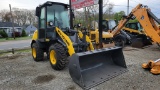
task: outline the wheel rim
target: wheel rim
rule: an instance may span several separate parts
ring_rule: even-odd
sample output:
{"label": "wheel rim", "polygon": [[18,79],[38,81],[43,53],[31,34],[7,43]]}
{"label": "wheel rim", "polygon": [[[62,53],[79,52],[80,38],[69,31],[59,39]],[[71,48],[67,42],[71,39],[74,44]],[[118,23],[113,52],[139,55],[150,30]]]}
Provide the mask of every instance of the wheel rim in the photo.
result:
{"label": "wheel rim", "polygon": [[50,60],[52,64],[56,64],[56,57],[55,59],[56,54],[54,50],[51,50],[50,53]]}
{"label": "wheel rim", "polygon": [[32,48],[32,54],[35,59],[36,57],[36,49],[34,48]]}
{"label": "wheel rim", "polygon": [[119,39],[118,38],[116,42],[117,46],[123,46],[123,40]]}

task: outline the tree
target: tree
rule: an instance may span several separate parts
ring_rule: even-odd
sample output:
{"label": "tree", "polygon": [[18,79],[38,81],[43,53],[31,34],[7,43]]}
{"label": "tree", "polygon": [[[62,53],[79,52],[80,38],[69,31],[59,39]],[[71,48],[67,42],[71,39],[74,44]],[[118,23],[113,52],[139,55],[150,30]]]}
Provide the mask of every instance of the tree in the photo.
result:
{"label": "tree", "polygon": [[[35,10],[30,10],[26,9],[14,8],[16,7],[12,8],[12,14],[14,19],[14,23],[16,23],[21,26],[23,25],[30,24],[37,24],[37,19],[35,15]],[[0,17],[2,20],[2,22],[10,22],[11,20],[11,16],[9,11],[7,10],[1,10],[0,13]]]}
{"label": "tree", "polygon": [[121,11],[114,14],[114,19],[118,21],[120,21],[123,15],[124,17],[125,13],[124,11]]}
{"label": "tree", "polygon": [[[93,21],[98,21],[99,17],[99,5],[93,5],[88,7],[87,7],[83,10],[85,11],[82,11],[78,10],[80,11],[76,10],[74,11],[75,13],[75,18],[76,18],[74,22],[74,24],[81,23],[86,26],[87,26]],[[103,0],[103,19],[109,19],[113,18],[113,8],[114,4],[113,3],[109,3],[109,0]]]}
{"label": "tree", "polygon": [[15,14],[14,21],[16,23],[19,25],[23,25],[21,23],[21,18],[20,20],[21,16],[20,9],[18,8],[14,8],[12,9],[14,14]]}
{"label": "tree", "polygon": [[136,19],[132,20],[129,20],[129,22],[134,22],[132,23],[137,22],[139,21]]}
{"label": "tree", "polygon": [[27,14],[28,18],[29,24],[34,24],[36,21],[35,10],[28,10],[28,16]]}
{"label": "tree", "polygon": [[8,35],[7,34],[4,30],[0,30],[0,35],[4,38],[8,38]]}
{"label": "tree", "polygon": [[23,37],[27,36],[27,35],[24,29],[23,28],[21,36]]}
{"label": "tree", "polygon": [[6,13],[9,13],[9,11],[4,9],[5,10],[1,10],[0,13],[0,17],[3,23],[4,22],[5,22],[4,16],[5,18]]}
{"label": "tree", "polygon": [[6,13],[4,17],[5,22],[11,22],[11,13]]}

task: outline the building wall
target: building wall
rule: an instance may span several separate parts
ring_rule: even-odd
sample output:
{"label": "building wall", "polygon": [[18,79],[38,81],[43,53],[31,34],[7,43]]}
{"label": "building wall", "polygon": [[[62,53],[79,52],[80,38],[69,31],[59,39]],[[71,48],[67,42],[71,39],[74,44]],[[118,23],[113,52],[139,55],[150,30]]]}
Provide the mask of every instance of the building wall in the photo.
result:
{"label": "building wall", "polygon": [[[13,29],[12,27],[0,27],[0,29],[3,29],[8,35],[8,37],[12,37]],[[18,32],[22,33],[22,28],[20,27],[14,27],[14,29],[17,33]]]}
{"label": "building wall", "polygon": [[25,30],[28,36],[29,36],[33,35],[34,31],[38,29],[34,26],[33,25],[29,25]]}

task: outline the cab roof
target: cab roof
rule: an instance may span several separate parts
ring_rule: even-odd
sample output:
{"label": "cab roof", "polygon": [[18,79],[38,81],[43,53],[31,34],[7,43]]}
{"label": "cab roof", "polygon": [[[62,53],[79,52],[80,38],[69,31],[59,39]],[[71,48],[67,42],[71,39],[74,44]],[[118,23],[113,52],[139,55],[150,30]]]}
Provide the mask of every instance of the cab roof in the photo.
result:
{"label": "cab roof", "polygon": [[38,6],[39,7],[43,7],[55,4],[56,5],[63,5],[68,7],[69,9],[69,5],[64,3],[56,2],[48,1],[43,4]]}

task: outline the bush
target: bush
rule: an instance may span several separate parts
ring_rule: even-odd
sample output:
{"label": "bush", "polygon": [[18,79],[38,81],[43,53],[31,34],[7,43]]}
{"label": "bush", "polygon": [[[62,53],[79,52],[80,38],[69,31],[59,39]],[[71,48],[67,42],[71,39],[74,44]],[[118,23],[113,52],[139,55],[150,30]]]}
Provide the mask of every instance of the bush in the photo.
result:
{"label": "bush", "polygon": [[15,37],[20,37],[20,35],[21,37],[20,32],[14,32],[14,35],[12,32],[12,36],[13,38],[15,33]]}
{"label": "bush", "polygon": [[27,36],[27,35],[24,29],[23,28],[21,36],[23,37]]}
{"label": "bush", "polygon": [[1,29],[0,34],[3,38],[8,38],[8,37],[7,33],[3,30],[2,31]]}

